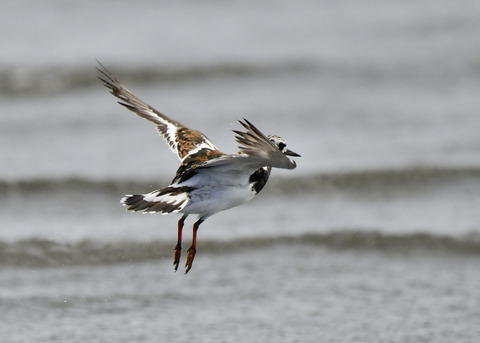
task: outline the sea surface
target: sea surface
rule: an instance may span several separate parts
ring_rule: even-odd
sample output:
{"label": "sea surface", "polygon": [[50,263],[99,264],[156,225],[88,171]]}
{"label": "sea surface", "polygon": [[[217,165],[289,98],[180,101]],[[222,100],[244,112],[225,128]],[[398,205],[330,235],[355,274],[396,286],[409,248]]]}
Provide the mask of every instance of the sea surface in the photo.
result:
{"label": "sea surface", "polygon": [[[0,4],[0,338],[1,343],[40,342],[357,342],[361,343],[384,342],[480,342],[480,2],[463,0],[376,1],[161,1],[6,1]],[[274,170],[266,188],[250,203],[215,215],[201,225],[195,264],[188,274],[172,271],[178,216],[127,213],[118,201],[124,194],[148,192],[169,185],[179,163],[151,124],[119,106],[97,78],[97,59],[117,76],[129,89],[157,109],[188,126],[204,132],[223,152],[232,153],[237,149],[232,130],[242,129],[237,120],[245,117],[265,133],[285,137],[289,148],[302,155],[295,170]],[[189,247],[193,217],[187,219],[183,246]]]}

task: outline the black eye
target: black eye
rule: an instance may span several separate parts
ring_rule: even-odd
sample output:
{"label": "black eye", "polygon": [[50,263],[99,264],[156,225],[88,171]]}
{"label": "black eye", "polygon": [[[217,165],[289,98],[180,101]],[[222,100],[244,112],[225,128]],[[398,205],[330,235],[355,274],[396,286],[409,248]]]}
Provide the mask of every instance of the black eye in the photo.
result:
{"label": "black eye", "polygon": [[281,141],[278,145],[279,150],[283,151],[283,150],[286,146],[286,144],[282,142]]}

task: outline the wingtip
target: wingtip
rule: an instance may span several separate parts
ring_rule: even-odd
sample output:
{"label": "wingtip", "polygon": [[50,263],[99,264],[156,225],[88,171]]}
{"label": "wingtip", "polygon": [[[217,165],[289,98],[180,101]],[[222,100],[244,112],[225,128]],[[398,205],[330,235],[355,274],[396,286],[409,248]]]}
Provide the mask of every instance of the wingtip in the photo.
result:
{"label": "wingtip", "polygon": [[113,74],[97,59],[96,59],[98,66],[97,65],[95,69],[102,75],[96,77],[101,81],[102,81],[107,88],[113,89],[113,84],[118,84],[119,82]]}
{"label": "wingtip", "polygon": [[248,130],[254,128],[254,127],[251,122],[250,122],[245,118],[244,117],[242,122],[242,120],[238,120],[241,125],[246,129]]}
{"label": "wingtip", "polygon": [[97,70],[103,73],[106,72],[110,74],[111,74],[107,68],[97,59],[95,59],[97,63],[99,66],[96,67]]}
{"label": "wingtip", "polygon": [[252,125],[250,121],[245,118],[242,119],[249,125]]}

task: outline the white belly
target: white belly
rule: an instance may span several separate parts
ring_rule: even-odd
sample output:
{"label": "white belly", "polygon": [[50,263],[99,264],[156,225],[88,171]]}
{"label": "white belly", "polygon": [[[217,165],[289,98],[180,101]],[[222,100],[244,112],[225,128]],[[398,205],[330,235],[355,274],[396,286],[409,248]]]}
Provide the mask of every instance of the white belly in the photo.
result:
{"label": "white belly", "polygon": [[[209,216],[221,211],[240,205],[249,201],[255,196],[255,192],[251,188],[246,177],[242,180],[234,180],[227,178],[206,179],[193,177],[190,186],[197,188],[190,193],[190,201],[181,212],[188,214],[198,214],[201,216]],[[189,185],[188,180],[184,185]]]}

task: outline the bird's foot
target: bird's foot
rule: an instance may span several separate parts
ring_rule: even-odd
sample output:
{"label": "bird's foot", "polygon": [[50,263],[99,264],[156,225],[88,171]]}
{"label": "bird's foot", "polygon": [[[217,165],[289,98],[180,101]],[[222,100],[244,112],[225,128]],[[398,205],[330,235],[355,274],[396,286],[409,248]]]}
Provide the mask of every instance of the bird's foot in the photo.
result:
{"label": "bird's foot", "polygon": [[192,246],[188,249],[188,254],[185,266],[186,270],[185,269],[185,274],[189,272],[192,267],[193,261],[196,253],[196,249]]}
{"label": "bird's foot", "polygon": [[173,264],[174,266],[174,270],[177,271],[179,264],[181,255],[181,251],[182,249],[181,244],[177,244],[175,247],[174,260]]}

